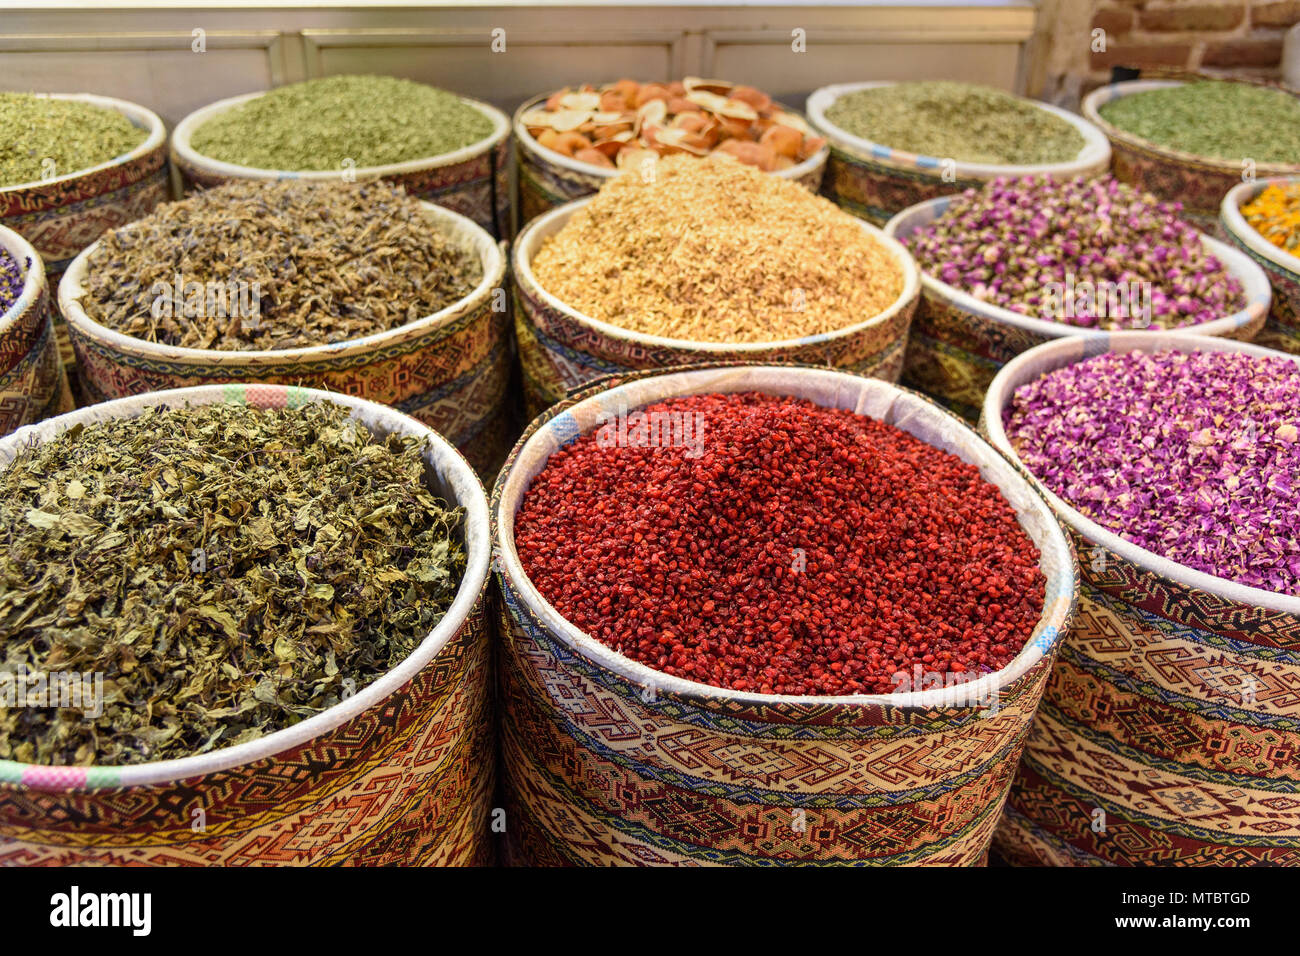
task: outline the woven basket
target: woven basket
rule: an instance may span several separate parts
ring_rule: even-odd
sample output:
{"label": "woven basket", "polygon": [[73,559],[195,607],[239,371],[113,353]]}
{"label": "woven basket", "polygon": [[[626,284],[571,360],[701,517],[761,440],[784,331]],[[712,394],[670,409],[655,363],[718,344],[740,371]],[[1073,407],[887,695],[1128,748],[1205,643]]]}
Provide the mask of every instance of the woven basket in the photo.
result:
{"label": "woven basket", "polygon": [[487,104],[462,96],[462,101],[483,113],[493,124],[493,132],[484,140],[444,155],[385,165],[321,171],[293,171],[262,169],[223,162],[197,153],[191,145],[192,134],[209,119],[264,94],[259,92],[218,101],[189,114],[176,126],[171,139],[171,158],[179,171],[186,192],[239,180],[256,179],[366,180],[381,179],[401,186],[409,193],[466,216],[501,240],[508,235],[510,216],[509,167],[507,159],[509,120],[502,112]]}
{"label": "woven basket", "polygon": [[850,213],[880,226],[903,209],[923,201],[972,189],[1000,176],[1049,175],[1059,179],[1104,174],[1110,163],[1110,148],[1104,135],[1092,124],[1060,108],[1034,100],[1022,100],[1072,124],[1087,141],[1076,159],[1063,163],[1028,165],[999,165],[959,162],[909,153],[850,134],[826,119],[826,112],[839,97],[861,89],[894,85],[893,81],[874,81],[832,85],[820,88],[809,95],[806,108],[811,126],[827,140],[831,151],[822,193]]}
{"label": "woven basket", "polygon": [[[1045,503],[1000,455],[952,416],[922,398],[883,382],[826,369],[733,366],[637,376],[618,386],[598,385],[551,409],[528,428],[497,481],[492,502],[502,595],[501,730],[510,862],[532,864],[982,864],[1035,707],[1073,607],[1076,575],[1072,550]],[[775,696],[719,689],[663,674],[624,657],[567,623],[526,578],[514,548],[514,522],[523,492],[554,451],[595,426],[603,410],[633,409],[674,396],[745,389],[800,397],[878,417],[980,466],[984,477],[1002,488],[1041,551],[1047,581],[1044,613],[1027,647],[1005,668],[969,685],[910,693],[832,697]]]}
{"label": "woven basket", "polygon": [[[1183,203],[1183,217],[1205,231],[1212,231],[1217,225],[1222,199],[1229,190],[1242,182],[1244,170],[1242,160],[1211,159],[1160,146],[1118,128],[1103,119],[1099,110],[1105,104],[1132,94],[1182,85],[1184,81],[1172,79],[1152,79],[1121,82],[1096,89],[1083,100],[1081,108],[1084,115],[1105,133],[1112,146],[1112,172],[1117,179],[1164,199]],[[1294,164],[1257,164],[1254,173],[1259,179],[1300,174],[1300,163]]]}
{"label": "woven basket", "polygon": [[[977,421],[987,388],[1004,363],[1042,343],[1072,336],[1103,338],[1109,333],[1031,317],[975,299],[971,295],[922,272],[922,294],[910,333],[902,382],[931,396],[972,422]],[[1196,333],[1250,341],[1263,328],[1270,309],[1271,291],[1267,275],[1249,256],[1234,247],[1203,234],[1203,241],[1231,274],[1241,281],[1248,302],[1243,310],[1194,327]],[[943,215],[951,201],[951,197],[924,202],[899,213],[885,226],[885,233],[901,240]]]}
{"label": "woven basket", "polygon": [[[449,612],[407,659],[358,693],[320,714],[256,740],[181,759],[127,766],[49,767],[0,760],[0,864],[271,865],[483,864],[491,861],[488,822],[494,755],[489,704],[489,642],[484,608],[491,547],[486,497],[477,478],[449,443],[414,420],[377,404],[314,390],[257,385],[178,389],[97,405],[24,430],[0,442],[0,460],[9,461],[22,442],[46,440],[75,424],[138,415],[145,406],[232,402],[283,408],[327,399],[352,407],[353,416],[377,433],[427,436],[430,480],[438,493],[466,509],[467,572]],[[204,826],[195,828],[196,810],[201,809]]]}
{"label": "woven basket", "polygon": [[[518,205],[520,229],[538,216],[571,202],[594,194],[607,182],[622,171],[580,162],[539,144],[520,119],[526,114],[542,107],[551,94],[543,94],[525,102],[515,113],[513,123],[518,184]],[[814,193],[820,188],[828,154],[828,149],[824,147],[814,155],[790,168],[772,174],[796,181]]]}
{"label": "woven basket", "polygon": [[427,216],[454,242],[477,251],[485,274],[473,292],[459,302],[407,325],[344,342],[296,349],[227,351],[167,346],[128,336],[93,321],[79,304],[93,246],[82,253],[67,272],[59,290],[60,305],[68,319],[82,383],[93,402],[168,388],[228,382],[259,382],[316,387],[341,392],[394,407],[424,422],[454,443],[483,475],[493,474],[510,446],[503,424],[513,356],[503,292],[505,256],[501,247],[481,228],[464,216],[425,202]]}
{"label": "woven basket", "polygon": [[[1300,355],[1300,257],[1288,253],[1262,237],[1245,219],[1240,210],[1269,185],[1271,181],[1257,181],[1253,183],[1240,183],[1229,191],[1222,201],[1220,212],[1220,225],[1227,238],[1260,266],[1267,274],[1273,289],[1272,305],[1265,326],[1253,340],[1256,344]],[[1300,177],[1293,177],[1282,182],[1297,182]]]}
{"label": "woven basket", "polygon": [[[93,167],[38,182],[0,187],[0,223],[22,234],[42,256],[49,285],[54,289],[73,258],[105,232],[146,216],[170,195],[164,122],[154,112],[128,101],[87,94],[49,94],[50,98],[81,101],[122,113],[137,127],[149,131],[145,141],[128,153]],[[71,366],[74,360],[65,325],[56,311],[55,330],[63,363]]]}
{"label": "woven basket", "polygon": [[24,276],[23,290],[7,311],[0,313],[0,437],[18,428],[73,409],[72,396],[55,337],[51,314],[51,296],[41,259],[32,245],[10,229],[0,226],[0,245],[18,264]]}
{"label": "woven basket", "polygon": [[[1300,600],[1230,582],[1187,568],[1124,541],[1045,491],[1079,550],[1082,587],[1074,627],[1065,640],[1038,713],[996,842],[1001,855],[1013,863],[1063,865],[1300,865],[1300,775],[1294,754],[1300,746],[1300,706],[1293,691],[1300,679]],[[1126,331],[1104,339],[1068,339],[1045,344],[1009,363],[990,387],[982,423],[995,447],[1012,455],[1002,424],[1002,412],[1017,387],[1052,370],[1107,351],[1204,350],[1278,357],[1279,353],[1219,338]],[[1258,685],[1252,700],[1240,690],[1248,678]]]}
{"label": "woven basket", "polygon": [[530,418],[578,387],[601,376],[632,370],[649,370],[719,361],[790,362],[839,368],[895,382],[901,372],[909,327],[921,291],[920,274],[910,254],[898,243],[874,227],[862,223],[862,229],[888,247],[905,280],[901,294],[885,311],[846,328],[799,339],[765,343],[727,344],[673,339],[627,330],[593,318],[571,308],[539,285],[530,265],[546,239],[557,233],[588,200],[581,200],[546,214],[532,223],[518,236],[512,252],[515,327],[523,373],[525,405]]}

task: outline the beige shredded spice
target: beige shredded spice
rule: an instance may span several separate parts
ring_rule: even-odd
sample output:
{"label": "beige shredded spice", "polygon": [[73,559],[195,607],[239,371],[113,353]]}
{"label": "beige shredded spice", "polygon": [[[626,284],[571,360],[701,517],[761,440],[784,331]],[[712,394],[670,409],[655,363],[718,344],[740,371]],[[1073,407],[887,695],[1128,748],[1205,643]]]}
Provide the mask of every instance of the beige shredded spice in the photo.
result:
{"label": "beige shredded spice", "polygon": [[698,342],[759,343],[793,339],[837,330],[867,320],[892,304],[902,292],[903,276],[894,256],[851,216],[800,186],[724,157],[697,158],[673,156],[659,162],[650,176],[636,168],[610,182],[537,252],[531,266],[540,285],[569,306],[593,318],[636,332]]}

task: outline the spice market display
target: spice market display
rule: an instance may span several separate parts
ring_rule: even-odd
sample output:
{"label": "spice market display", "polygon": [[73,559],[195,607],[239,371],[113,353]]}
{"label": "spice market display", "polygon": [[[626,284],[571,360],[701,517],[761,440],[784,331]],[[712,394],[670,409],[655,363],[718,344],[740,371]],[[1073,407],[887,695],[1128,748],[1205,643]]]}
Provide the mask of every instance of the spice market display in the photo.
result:
{"label": "spice market display", "polygon": [[0,46],[0,784],[0,866],[328,866],[856,865],[1300,867],[1300,245],[1300,9],[1252,0],[1205,6],[1093,3],[1076,24],[1053,5],[959,5],[932,39],[925,6],[674,5],[675,18],[595,4],[589,27],[555,20],[545,0],[526,6],[220,4],[183,30],[166,3],[153,24],[87,3],[84,22],[22,7]]}

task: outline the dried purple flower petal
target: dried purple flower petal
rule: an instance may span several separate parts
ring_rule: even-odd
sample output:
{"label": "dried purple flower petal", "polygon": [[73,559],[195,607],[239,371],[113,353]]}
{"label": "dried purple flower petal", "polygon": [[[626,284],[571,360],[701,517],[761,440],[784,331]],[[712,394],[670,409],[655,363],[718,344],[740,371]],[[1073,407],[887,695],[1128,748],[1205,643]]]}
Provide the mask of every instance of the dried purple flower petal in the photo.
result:
{"label": "dried purple flower petal", "polygon": [[925,272],[988,303],[1046,320],[1105,330],[1148,327],[1173,328],[1203,323],[1238,312],[1247,302],[1242,286],[1204,246],[1196,229],[1178,219],[1180,204],[1163,202],[1110,178],[1057,181],[1047,177],[1002,178],[953,198],[943,216],[903,239]]}
{"label": "dried purple flower petal", "polygon": [[1295,486],[1300,464],[1300,365],[1283,356],[1262,358],[1241,352],[1106,353],[1053,371],[1017,389],[1003,415],[1007,437],[1025,464],[1048,488],[1092,520],[1137,545],[1190,568],[1239,583],[1285,594],[1300,595],[1300,505]]}

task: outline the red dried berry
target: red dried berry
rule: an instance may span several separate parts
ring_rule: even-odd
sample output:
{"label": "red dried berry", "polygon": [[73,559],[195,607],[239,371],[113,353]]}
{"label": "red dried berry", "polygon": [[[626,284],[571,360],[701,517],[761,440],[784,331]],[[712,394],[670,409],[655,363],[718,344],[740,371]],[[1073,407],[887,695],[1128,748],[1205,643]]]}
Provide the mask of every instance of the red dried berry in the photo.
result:
{"label": "red dried berry", "polygon": [[632,659],[669,674],[733,690],[796,695],[887,693],[901,689],[898,675],[949,674],[962,681],[1002,668],[1020,651],[1041,616],[1045,583],[1036,549],[1000,492],[971,465],[880,421],[800,400],[753,393],[690,396],[644,408],[668,421],[694,415],[696,443],[604,443],[591,433],[554,454],[526,492],[515,522],[515,539],[523,567],[542,595],[578,628]]}

